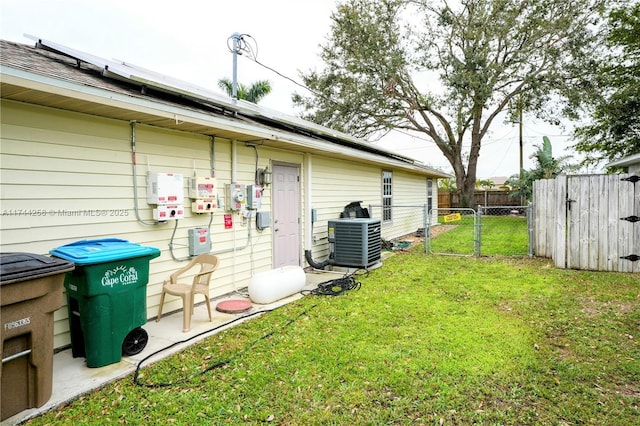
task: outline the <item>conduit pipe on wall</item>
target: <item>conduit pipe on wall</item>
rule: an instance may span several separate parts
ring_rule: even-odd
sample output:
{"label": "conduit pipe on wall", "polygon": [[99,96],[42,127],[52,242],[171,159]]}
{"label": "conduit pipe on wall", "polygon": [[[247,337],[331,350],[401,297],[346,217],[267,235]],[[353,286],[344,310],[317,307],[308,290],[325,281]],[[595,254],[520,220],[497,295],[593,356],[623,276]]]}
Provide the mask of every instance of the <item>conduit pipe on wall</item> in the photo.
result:
{"label": "conduit pipe on wall", "polygon": [[[228,249],[213,251],[209,253],[216,255],[230,253],[246,249],[251,244],[252,238],[251,226],[249,224],[247,231],[247,241],[240,247],[236,246],[236,239],[235,226],[234,230],[233,247]],[[215,136],[210,136],[210,157],[211,177],[215,177]],[[231,141],[232,159],[232,173],[234,177],[233,180],[235,181],[237,166],[237,158],[236,141]],[[176,257],[173,251],[173,242],[177,227],[177,219],[175,225],[171,238],[169,248],[170,246],[170,253],[174,261],[183,261],[190,260],[191,257],[180,258]],[[212,213],[208,224],[209,232],[211,228],[213,217]],[[235,274],[235,256],[234,258],[233,266]]]}
{"label": "conduit pipe on wall", "polygon": [[[237,143],[234,139],[231,142],[231,183],[237,182]],[[235,253],[237,249],[236,244],[236,226],[234,223],[233,230],[233,245],[232,250],[233,254],[232,267],[232,277],[236,277],[236,258]],[[235,286],[235,278],[234,280],[234,288]],[[249,240],[246,242],[249,243]],[[248,228],[250,229],[250,225]]]}
{"label": "conduit pipe on wall", "polygon": [[325,267],[333,264],[333,260],[329,257],[320,263],[316,262],[312,257],[313,232],[312,209],[312,172],[312,154],[306,152],[305,157],[305,172],[304,176],[305,182],[305,202],[304,200],[305,224],[304,228],[305,236],[305,249],[304,251],[305,259],[310,266],[318,270],[323,270]]}
{"label": "conduit pipe on wall", "polygon": [[210,137],[210,177],[215,177],[215,136],[213,135],[211,136]]}
{"label": "conduit pipe on wall", "polygon": [[130,121],[131,131],[131,141],[132,163],[133,184],[134,196],[134,209],[136,218],[138,222],[147,225],[158,225],[163,222],[150,221],[146,221],[141,218],[139,210],[138,201],[137,169],[136,148],[136,120]]}
{"label": "conduit pipe on wall", "polygon": [[237,182],[237,141],[233,140],[229,142],[231,142],[231,183],[233,183]]}
{"label": "conduit pipe on wall", "polygon": [[305,183],[304,209],[305,215],[305,225],[304,229],[305,237],[305,246],[307,250],[311,250],[313,241],[312,237],[313,235],[313,224],[311,219],[312,213],[312,154],[308,153],[305,153],[305,171],[304,175]]}

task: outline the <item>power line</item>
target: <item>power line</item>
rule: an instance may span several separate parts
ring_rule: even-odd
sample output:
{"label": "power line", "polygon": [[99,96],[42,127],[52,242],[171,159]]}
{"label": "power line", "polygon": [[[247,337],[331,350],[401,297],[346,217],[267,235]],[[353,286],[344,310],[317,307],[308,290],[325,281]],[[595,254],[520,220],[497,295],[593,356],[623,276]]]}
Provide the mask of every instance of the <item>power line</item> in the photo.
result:
{"label": "power line", "polygon": [[[335,100],[306,86],[298,81],[286,75],[272,67],[263,63],[257,59],[258,49],[257,40],[248,34],[243,34],[239,36],[237,47],[238,45],[239,54],[243,54],[240,51],[248,53],[246,57],[265,69],[270,71],[301,88],[331,103],[340,106],[344,105],[340,102]],[[395,128],[391,128],[390,131],[396,132],[414,139],[431,144],[437,144],[432,138],[426,138],[413,134],[408,131]],[[491,145],[505,141],[510,141],[513,137],[513,128],[503,137],[496,139],[485,140],[482,144],[484,146]],[[496,167],[496,171],[504,161],[509,151],[509,147]],[[254,41],[255,48],[243,38],[248,37]],[[546,135],[553,137],[570,137],[570,135]],[[525,127],[526,130],[532,130],[539,134],[543,134],[526,126]],[[233,36],[228,39],[227,44],[229,48],[229,41]],[[535,137],[527,136],[527,140]],[[421,148],[412,148],[416,150]],[[373,143],[376,141],[369,141]]]}
{"label": "power line", "polygon": [[[321,93],[319,93],[301,83],[271,67],[261,62],[257,59],[258,53],[258,47],[257,40],[248,34],[243,34],[239,36],[238,47],[238,53],[242,55],[241,51],[248,53],[247,58],[266,69],[304,89],[319,97],[320,97],[334,104],[341,105],[340,103],[332,99]],[[255,47],[255,51],[251,44],[244,40],[245,36],[254,40]],[[232,53],[234,51],[229,46],[229,40],[233,38],[232,35],[227,41],[227,46]]]}

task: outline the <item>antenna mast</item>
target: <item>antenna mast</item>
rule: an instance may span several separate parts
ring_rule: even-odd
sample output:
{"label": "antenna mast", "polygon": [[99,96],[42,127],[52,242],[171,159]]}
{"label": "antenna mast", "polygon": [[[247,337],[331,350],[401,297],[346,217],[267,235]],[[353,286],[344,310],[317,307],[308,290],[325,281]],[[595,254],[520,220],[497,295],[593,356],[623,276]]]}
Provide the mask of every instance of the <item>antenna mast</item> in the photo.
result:
{"label": "antenna mast", "polygon": [[233,47],[232,51],[233,57],[232,83],[232,97],[234,101],[237,101],[237,56],[242,54],[239,43],[242,39],[242,35],[238,33],[234,33],[232,36],[233,42]]}

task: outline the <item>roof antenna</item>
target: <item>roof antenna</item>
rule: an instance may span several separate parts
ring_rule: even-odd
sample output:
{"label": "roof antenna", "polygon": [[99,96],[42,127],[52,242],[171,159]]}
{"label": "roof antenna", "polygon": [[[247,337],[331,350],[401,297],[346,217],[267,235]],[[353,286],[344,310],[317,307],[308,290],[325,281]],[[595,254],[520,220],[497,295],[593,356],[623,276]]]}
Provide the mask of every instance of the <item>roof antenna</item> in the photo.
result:
{"label": "roof antenna", "polygon": [[232,85],[232,97],[234,102],[238,101],[237,100],[237,85],[238,87],[237,78],[237,56],[242,54],[241,52],[240,43],[243,39],[243,35],[235,32],[232,36],[233,42],[233,47],[232,51],[233,55],[233,62]]}

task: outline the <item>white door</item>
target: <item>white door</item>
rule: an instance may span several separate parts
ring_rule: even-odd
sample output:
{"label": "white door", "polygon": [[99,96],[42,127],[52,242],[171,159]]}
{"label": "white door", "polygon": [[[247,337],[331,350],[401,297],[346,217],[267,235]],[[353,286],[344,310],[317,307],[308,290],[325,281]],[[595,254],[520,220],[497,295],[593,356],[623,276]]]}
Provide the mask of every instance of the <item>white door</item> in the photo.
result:
{"label": "white door", "polygon": [[301,241],[300,234],[300,214],[301,210],[300,201],[300,171],[298,165],[273,164],[272,192],[273,202],[274,268],[290,265],[300,265],[300,245]]}

